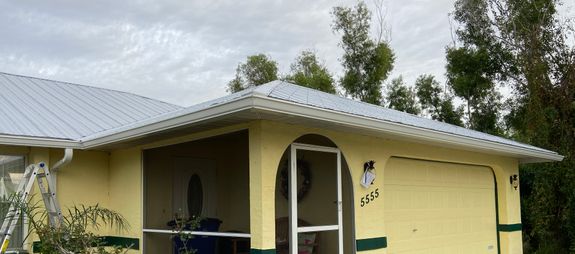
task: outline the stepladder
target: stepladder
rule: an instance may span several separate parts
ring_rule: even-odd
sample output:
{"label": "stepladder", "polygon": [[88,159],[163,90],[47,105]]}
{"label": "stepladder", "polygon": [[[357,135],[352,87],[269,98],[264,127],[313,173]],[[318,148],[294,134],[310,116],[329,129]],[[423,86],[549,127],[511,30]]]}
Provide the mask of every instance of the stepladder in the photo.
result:
{"label": "stepladder", "polygon": [[19,220],[25,218],[22,216],[26,211],[28,202],[31,196],[31,192],[35,182],[37,183],[46,211],[46,216],[51,226],[55,227],[59,227],[62,221],[62,215],[60,207],[56,197],[55,186],[54,180],[46,163],[42,162],[29,165],[25,170],[23,177],[18,186],[15,193],[10,196],[10,206],[0,229],[0,235],[2,238],[2,244],[0,250],[0,254],[6,253],[12,236]]}

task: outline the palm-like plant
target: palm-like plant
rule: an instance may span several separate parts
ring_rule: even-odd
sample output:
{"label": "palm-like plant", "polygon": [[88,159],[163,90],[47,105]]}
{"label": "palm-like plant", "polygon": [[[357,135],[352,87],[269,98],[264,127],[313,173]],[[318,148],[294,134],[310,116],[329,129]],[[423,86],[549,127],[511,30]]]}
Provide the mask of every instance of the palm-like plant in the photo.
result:
{"label": "palm-like plant", "polygon": [[29,203],[21,203],[20,208],[30,224],[30,233],[36,233],[40,241],[39,248],[40,252],[46,254],[115,254],[126,253],[130,246],[116,246],[106,247],[101,237],[92,231],[104,227],[116,228],[119,232],[129,227],[127,221],[123,216],[116,212],[98,205],[88,206],[83,205],[73,206],[63,215],[61,223],[58,227],[49,224],[47,218],[47,211],[36,203],[32,205]]}

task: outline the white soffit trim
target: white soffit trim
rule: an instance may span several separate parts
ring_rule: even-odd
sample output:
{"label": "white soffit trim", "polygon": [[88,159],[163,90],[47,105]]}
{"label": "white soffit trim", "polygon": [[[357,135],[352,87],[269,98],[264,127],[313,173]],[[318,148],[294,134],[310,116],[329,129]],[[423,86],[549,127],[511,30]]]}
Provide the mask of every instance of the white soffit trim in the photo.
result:
{"label": "white soffit trim", "polygon": [[194,124],[199,124],[203,121],[214,119],[251,109],[290,115],[337,124],[348,127],[398,135],[416,140],[425,140],[433,143],[450,144],[462,146],[477,150],[486,150],[520,157],[520,162],[525,163],[552,161],[561,161],[564,157],[552,151],[540,149],[536,150],[507,144],[459,135],[408,125],[392,122],[336,111],[309,106],[256,94],[240,97],[227,102],[202,109],[197,111],[177,113],[163,119],[146,121],[99,133],[85,138],[79,141],[15,136],[0,136],[0,143],[9,145],[55,147],[86,149],[96,148],[110,144],[139,138],[152,134]]}
{"label": "white soffit trim", "polygon": [[238,100],[234,100],[227,103],[221,104],[194,112],[186,113],[162,120],[162,121],[153,122],[131,128],[128,126],[120,131],[116,131],[108,133],[99,133],[93,136],[89,136],[82,140],[82,146],[84,149],[88,149],[132,139],[138,138],[143,136],[160,132],[212,119],[214,119],[252,108],[252,101],[249,97],[245,97]]}
{"label": "white soffit trim", "polygon": [[536,150],[490,141],[447,133],[418,127],[364,117],[351,114],[318,108],[266,97],[255,96],[254,101],[254,108],[262,110],[320,120],[348,126],[358,128],[366,129],[398,135],[420,140],[426,140],[430,142],[459,145],[471,148],[486,150],[529,157],[522,161],[526,163],[530,162],[559,161],[563,160],[563,156],[551,151],[543,150]]}
{"label": "white soffit trim", "polygon": [[87,149],[140,137],[146,135],[208,120],[250,109],[272,112],[303,117],[342,125],[360,129],[365,129],[393,134],[419,140],[424,140],[435,143],[459,145],[473,149],[479,149],[501,153],[510,154],[522,157],[522,162],[559,161],[564,157],[554,152],[543,150],[537,150],[453,134],[397,123],[373,119],[341,112],[334,111],[263,96],[257,95],[242,97],[232,101],[202,110],[193,112],[135,128],[128,128],[124,131],[86,139],[83,143],[83,148]]}

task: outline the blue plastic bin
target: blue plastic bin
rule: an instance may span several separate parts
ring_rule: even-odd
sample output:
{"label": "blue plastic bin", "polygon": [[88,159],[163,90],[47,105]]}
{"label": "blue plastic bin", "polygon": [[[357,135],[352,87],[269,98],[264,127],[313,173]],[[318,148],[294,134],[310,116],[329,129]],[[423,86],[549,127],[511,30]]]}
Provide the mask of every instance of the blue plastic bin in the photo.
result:
{"label": "blue plastic bin", "polygon": [[[195,249],[197,254],[215,254],[216,250],[216,245],[218,238],[214,236],[194,236],[193,238],[188,240],[186,244],[188,249]],[[200,223],[199,228],[193,230],[195,231],[218,232],[220,225],[222,222],[221,220],[214,218],[204,218]],[[183,241],[177,236],[173,238],[174,243],[174,247],[173,254],[180,254],[179,250],[183,247]],[[186,230],[190,230],[187,227]]]}

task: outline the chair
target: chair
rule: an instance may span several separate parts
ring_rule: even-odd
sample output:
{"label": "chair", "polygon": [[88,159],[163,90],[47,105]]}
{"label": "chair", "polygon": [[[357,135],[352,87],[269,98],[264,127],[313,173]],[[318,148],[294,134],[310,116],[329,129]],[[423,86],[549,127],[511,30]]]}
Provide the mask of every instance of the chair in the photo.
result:
{"label": "chair", "polygon": [[[289,253],[289,226],[290,222],[288,217],[282,217],[276,219],[276,250],[277,254],[285,254]],[[319,234],[316,232],[314,233],[299,234],[298,239],[298,245],[300,249],[306,248],[310,250],[310,253],[318,253],[319,239]],[[300,219],[298,219],[298,226],[310,226],[310,223]],[[312,242],[310,243],[309,241],[305,242],[306,238]]]}

